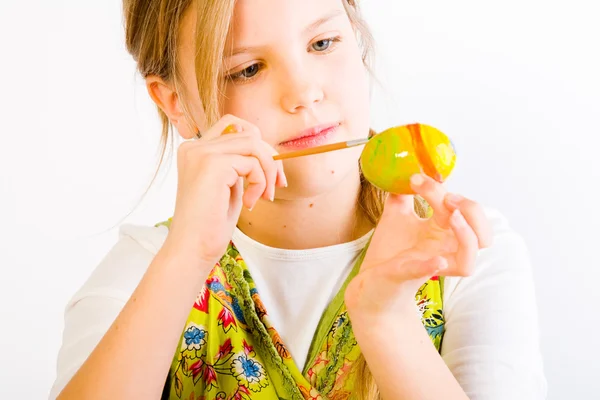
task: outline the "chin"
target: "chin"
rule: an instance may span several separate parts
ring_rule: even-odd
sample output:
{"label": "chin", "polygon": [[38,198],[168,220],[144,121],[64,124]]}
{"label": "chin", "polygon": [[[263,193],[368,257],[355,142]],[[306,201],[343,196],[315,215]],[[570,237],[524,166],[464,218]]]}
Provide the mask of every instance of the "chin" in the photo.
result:
{"label": "chin", "polygon": [[359,171],[358,162],[362,149],[360,147],[285,160],[284,167],[288,183],[288,187],[279,191],[278,198],[289,200],[304,198],[312,198],[329,193],[341,185],[347,186],[349,191],[359,178]]}

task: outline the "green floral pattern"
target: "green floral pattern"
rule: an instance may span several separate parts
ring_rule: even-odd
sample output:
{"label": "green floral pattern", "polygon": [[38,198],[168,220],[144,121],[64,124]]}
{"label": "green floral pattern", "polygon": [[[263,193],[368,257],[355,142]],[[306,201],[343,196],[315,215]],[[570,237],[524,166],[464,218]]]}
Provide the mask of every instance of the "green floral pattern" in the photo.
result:
{"label": "green floral pattern", "polygon": [[[360,355],[360,349],[352,331],[352,326],[343,301],[343,293],[347,284],[358,272],[364,251],[344,285],[323,314],[308,355],[303,371],[297,367],[276,329],[272,325],[253,280],[234,244],[230,243],[226,253],[212,270],[192,307],[171,366],[162,399],[206,400],[210,399],[241,400],[283,399],[344,400],[349,398],[353,390],[352,367]],[[439,351],[444,333],[444,320],[442,310],[442,282],[434,276],[421,287],[415,298],[416,308],[433,343]],[[170,220],[159,225],[169,226]]]}

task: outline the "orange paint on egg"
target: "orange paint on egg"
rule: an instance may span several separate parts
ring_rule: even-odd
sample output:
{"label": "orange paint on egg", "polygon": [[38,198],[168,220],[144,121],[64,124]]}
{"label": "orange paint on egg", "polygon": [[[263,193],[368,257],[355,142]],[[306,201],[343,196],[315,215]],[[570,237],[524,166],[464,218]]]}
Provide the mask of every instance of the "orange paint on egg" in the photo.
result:
{"label": "orange paint on egg", "polygon": [[442,182],[443,180],[441,176],[437,171],[433,163],[428,150],[424,143],[421,131],[421,124],[411,124],[406,127],[410,131],[413,142],[415,153],[422,167],[424,173],[439,182]]}

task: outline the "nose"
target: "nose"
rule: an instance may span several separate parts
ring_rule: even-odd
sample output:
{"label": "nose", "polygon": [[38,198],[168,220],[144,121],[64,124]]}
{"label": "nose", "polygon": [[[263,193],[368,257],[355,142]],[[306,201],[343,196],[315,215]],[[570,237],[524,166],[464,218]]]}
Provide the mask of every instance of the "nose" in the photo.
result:
{"label": "nose", "polygon": [[313,76],[307,71],[300,71],[296,68],[292,73],[286,74],[282,79],[281,85],[282,89],[281,98],[281,105],[284,110],[293,114],[307,110],[312,108],[323,100],[324,96],[323,90],[317,79]]}

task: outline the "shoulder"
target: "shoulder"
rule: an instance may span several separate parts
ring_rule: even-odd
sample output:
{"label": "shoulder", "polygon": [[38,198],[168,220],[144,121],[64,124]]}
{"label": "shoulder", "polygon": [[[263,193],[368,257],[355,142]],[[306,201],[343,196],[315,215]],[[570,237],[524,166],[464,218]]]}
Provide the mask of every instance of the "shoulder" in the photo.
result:
{"label": "shoulder", "polygon": [[129,241],[137,247],[145,250],[155,255],[163,245],[168,233],[169,221],[166,222],[162,222],[153,226],[145,225],[124,224],[119,229],[118,235],[119,241]]}
{"label": "shoulder", "polygon": [[85,282],[70,299],[65,307],[63,339],[57,358],[57,372],[56,379],[51,389],[50,398],[54,399],[84,362],[113,322],[141,280],[148,267],[163,244],[168,232],[167,227],[163,225],[152,226],[124,225],[119,228],[116,242],[99,263]]}
{"label": "shoulder", "polygon": [[168,232],[167,226],[160,224],[153,226],[126,224],[119,228],[117,241],[113,246],[104,256],[83,285],[75,294],[69,303],[70,306],[83,298],[91,296],[105,296],[126,302],[135,289],[150,264],[164,243]]}

